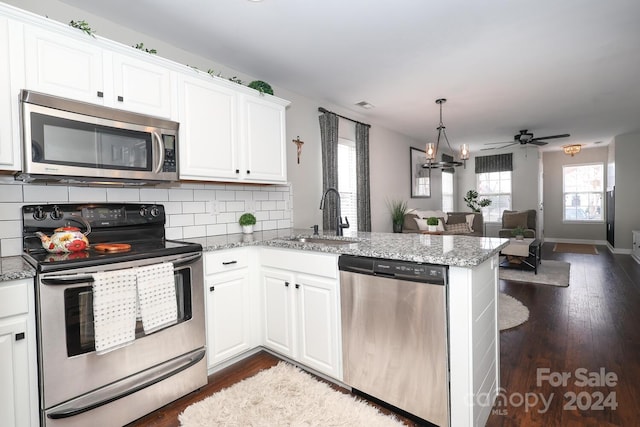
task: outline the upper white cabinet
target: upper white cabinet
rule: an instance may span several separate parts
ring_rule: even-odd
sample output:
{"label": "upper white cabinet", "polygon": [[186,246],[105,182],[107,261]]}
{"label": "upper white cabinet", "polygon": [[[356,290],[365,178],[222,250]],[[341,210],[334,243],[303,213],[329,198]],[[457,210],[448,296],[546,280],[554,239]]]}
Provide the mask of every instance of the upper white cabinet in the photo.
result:
{"label": "upper white cabinet", "polygon": [[236,180],[240,178],[238,146],[238,110],[236,93],[230,88],[213,84],[206,80],[195,77],[181,76],[179,80],[179,119],[180,123],[179,136],[180,143],[179,164],[180,177],[184,179],[207,180],[218,178],[222,180]]}
{"label": "upper white cabinet", "polygon": [[77,36],[66,31],[53,31],[32,25],[25,25],[24,35],[25,53],[26,88],[63,97],[160,117],[171,118],[172,89],[175,85],[175,78],[172,71],[151,61],[137,58],[137,52],[128,55],[111,51],[102,47],[92,38],[79,32]]}
{"label": "upper white cabinet", "polygon": [[289,102],[270,96],[262,96],[250,89],[209,76],[185,76],[179,78],[178,87],[180,134],[180,179],[186,179],[212,181],[235,181],[261,183],[286,183],[285,110]]}
{"label": "upper white cabinet", "polygon": [[0,80],[0,169],[7,170],[20,170],[21,166],[19,121],[18,102],[18,88],[19,82],[17,77],[19,73],[15,73],[15,67],[19,67],[22,49],[16,49],[16,34],[14,22],[0,16],[0,75],[4,76]]}

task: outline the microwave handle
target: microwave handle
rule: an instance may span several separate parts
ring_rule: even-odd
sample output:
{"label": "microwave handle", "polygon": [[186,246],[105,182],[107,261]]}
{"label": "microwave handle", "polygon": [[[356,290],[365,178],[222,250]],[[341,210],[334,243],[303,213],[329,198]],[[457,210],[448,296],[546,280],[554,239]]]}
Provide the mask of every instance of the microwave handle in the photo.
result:
{"label": "microwave handle", "polygon": [[152,136],[152,140],[155,140],[158,146],[158,152],[159,156],[158,160],[158,164],[154,172],[155,173],[160,173],[162,170],[164,162],[165,149],[163,141],[161,135],[157,132],[153,131],[151,132]]}

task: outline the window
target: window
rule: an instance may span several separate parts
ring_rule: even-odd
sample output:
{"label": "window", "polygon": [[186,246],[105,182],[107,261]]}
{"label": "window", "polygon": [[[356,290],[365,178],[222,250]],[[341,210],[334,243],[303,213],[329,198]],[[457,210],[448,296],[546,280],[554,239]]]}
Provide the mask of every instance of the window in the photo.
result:
{"label": "window", "polygon": [[603,220],[603,208],[604,174],[604,166],[602,162],[597,164],[575,165],[567,165],[563,166],[563,220],[571,222],[595,222]]}
{"label": "window", "polygon": [[348,218],[350,225],[350,229],[358,230],[357,205],[357,188],[356,165],[356,154],[355,143],[349,140],[340,138],[338,141],[338,189],[340,193],[341,209],[341,215]]}
{"label": "window", "polygon": [[500,172],[488,172],[476,174],[477,182],[477,189],[479,196],[479,200],[486,198],[492,201],[489,206],[482,208],[483,216],[485,222],[500,222],[504,210],[510,210],[512,202],[511,199],[512,175],[512,171],[504,171]]}
{"label": "window", "polygon": [[453,177],[453,173],[442,171],[442,212],[453,212],[454,210]]}

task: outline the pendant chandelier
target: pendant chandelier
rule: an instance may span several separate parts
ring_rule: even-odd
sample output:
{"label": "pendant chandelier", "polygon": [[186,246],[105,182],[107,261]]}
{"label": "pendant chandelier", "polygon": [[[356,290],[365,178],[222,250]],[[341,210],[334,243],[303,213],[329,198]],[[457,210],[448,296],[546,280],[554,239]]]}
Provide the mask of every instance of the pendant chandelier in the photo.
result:
{"label": "pendant chandelier", "polygon": [[434,169],[446,169],[464,165],[466,168],[466,160],[468,160],[470,156],[469,144],[462,144],[458,153],[460,161],[455,159],[454,157],[448,156],[451,160],[436,161],[436,158],[441,140],[444,139],[451,153],[454,153],[446,134],[446,128],[443,123],[442,116],[442,105],[448,100],[442,98],[435,101],[440,107],[440,121],[437,128],[438,132],[436,143],[427,143],[425,148],[427,162],[423,164],[423,168]]}
{"label": "pendant chandelier", "polygon": [[569,155],[572,157],[576,154],[578,154],[581,150],[581,144],[570,144],[572,145],[567,145],[563,146],[563,150],[565,154]]}

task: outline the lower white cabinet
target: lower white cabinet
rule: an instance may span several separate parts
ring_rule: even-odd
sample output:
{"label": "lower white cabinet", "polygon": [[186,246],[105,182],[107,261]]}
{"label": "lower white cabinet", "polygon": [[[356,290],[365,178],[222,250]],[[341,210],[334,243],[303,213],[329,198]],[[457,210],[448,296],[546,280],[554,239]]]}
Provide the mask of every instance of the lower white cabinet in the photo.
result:
{"label": "lower white cabinet", "polygon": [[[274,260],[280,258],[281,262],[270,262],[263,257],[262,262],[261,277],[263,300],[263,340],[265,347],[297,361],[306,366],[340,380],[342,376],[341,346],[339,308],[339,293],[337,275],[337,256],[322,254],[312,254],[299,251],[286,251],[284,255],[275,250],[276,255],[265,257]],[[321,275],[307,274],[308,268],[318,270],[318,266],[335,264],[333,268],[322,269]],[[296,266],[299,271],[270,267],[275,264],[284,267]]]}
{"label": "lower white cabinet", "polygon": [[250,287],[249,250],[240,248],[231,250],[206,253],[205,258],[205,275],[207,355],[208,367],[210,368],[243,352],[250,349],[256,345],[254,329],[254,303]]}
{"label": "lower white cabinet", "polygon": [[18,280],[0,283],[0,417],[2,425],[18,427],[38,426],[37,387],[37,372],[35,350],[35,329],[29,316],[35,314],[29,310],[29,287],[33,287],[33,280]]}

